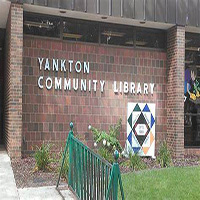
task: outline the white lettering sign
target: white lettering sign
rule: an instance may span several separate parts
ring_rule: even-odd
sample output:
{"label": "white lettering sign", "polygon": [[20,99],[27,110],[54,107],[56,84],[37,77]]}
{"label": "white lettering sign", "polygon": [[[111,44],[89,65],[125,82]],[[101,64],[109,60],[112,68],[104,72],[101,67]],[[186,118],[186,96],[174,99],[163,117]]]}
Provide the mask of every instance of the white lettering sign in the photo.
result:
{"label": "white lettering sign", "polygon": [[[87,76],[90,72],[90,63],[85,61],[84,62],[71,60],[61,59],[56,59],[42,58],[38,57],[39,71],[51,71],[56,72],[60,76],[60,71],[66,75],[60,77],[55,77],[53,78],[49,76],[47,78],[43,75],[38,77],[38,86],[41,90],[45,88],[48,90],[52,89],[59,90],[69,91],[73,90],[75,91],[79,90],[83,92],[90,92],[92,91],[97,92],[98,89],[103,93],[106,87],[106,83],[105,80],[92,80],[87,78]],[[152,96],[154,92],[155,84],[153,83],[147,83],[133,82],[135,81],[130,82],[124,81],[125,82],[119,81],[113,81],[113,92],[116,94],[142,94],[146,95],[151,94]],[[73,78],[69,73],[73,73],[76,72],[77,76]],[[77,78],[80,73],[81,79]],[[72,77],[67,79],[67,76]]]}

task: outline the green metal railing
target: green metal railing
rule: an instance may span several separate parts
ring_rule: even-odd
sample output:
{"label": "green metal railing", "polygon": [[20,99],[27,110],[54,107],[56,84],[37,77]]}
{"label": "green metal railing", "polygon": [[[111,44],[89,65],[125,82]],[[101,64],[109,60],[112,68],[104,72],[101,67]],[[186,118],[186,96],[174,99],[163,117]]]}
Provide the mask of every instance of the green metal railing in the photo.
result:
{"label": "green metal railing", "polygon": [[68,184],[80,199],[87,200],[96,200],[100,199],[101,200],[106,199],[106,200],[110,199],[117,200],[118,196],[118,182],[119,182],[121,194],[122,199],[124,200],[124,196],[119,165],[117,161],[119,157],[118,151],[115,151],[114,155],[115,161],[113,165],[112,165],[95,153],[76,138],[73,135],[73,124],[71,121],[70,125],[70,129],[63,155],[62,163],[56,188],[57,186],[58,188],[60,180],[62,171],[66,156],[67,151],[69,151],[69,165],[68,180]]}

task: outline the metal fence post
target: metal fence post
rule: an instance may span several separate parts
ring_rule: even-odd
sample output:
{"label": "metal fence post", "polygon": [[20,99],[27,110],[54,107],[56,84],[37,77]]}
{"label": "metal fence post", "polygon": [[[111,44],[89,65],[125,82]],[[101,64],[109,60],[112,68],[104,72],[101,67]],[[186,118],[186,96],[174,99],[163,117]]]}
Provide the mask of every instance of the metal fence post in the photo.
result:
{"label": "metal fence post", "polygon": [[114,154],[114,158],[115,160],[112,167],[111,174],[109,180],[109,184],[106,196],[106,200],[108,200],[110,195],[111,190],[112,188],[112,195],[114,200],[117,200],[118,198],[118,182],[119,180],[121,194],[122,200],[124,200],[124,195],[122,183],[121,179],[121,175],[118,162],[119,154],[117,150],[115,150]]}
{"label": "metal fence post", "polygon": [[65,147],[63,155],[61,167],[58,180],[57,182],[56,189],[58,187],[60,180],[63,167],[65,160],[68,147],[70,142],[71,134],[73,135],[73,129],[72,131],[73,127],[73,123],[71,121],[70,126],[71,130],[70,130],[67,138]]}
{"label": "metal fence post", "polygon": [[117,150],[114,152],[114,158],[115,160],[113,164],[113,199],[116,200],[117,200],[118,196],[118,176],[119,172],[118,170],[119,166],[118,162],[119,154]]}
{"label": "metal fence post", "polygon": [[68,183],[71,187],[72,183],[72,172],[73,164],[72,166],[73,162],[72,164],[73,160],[72,156],[73,150],[71,136],[73,136],[73,124],[71,121],[70,125],[69,138],[69,166],[68,179]]}
{"label": "metal fence post", "polygon": [[56,189],[57,188],[59,184],[62,171],[66,156],[67,151],[70,141],[71,133],[73,136],[73,130],[72,132],[73,127],[73,123],[71,121],[70,126],[71,130],[69,132],[66,142],[65,149],[63,155],[62,162],[59,175],[58,180],[56,185]]}

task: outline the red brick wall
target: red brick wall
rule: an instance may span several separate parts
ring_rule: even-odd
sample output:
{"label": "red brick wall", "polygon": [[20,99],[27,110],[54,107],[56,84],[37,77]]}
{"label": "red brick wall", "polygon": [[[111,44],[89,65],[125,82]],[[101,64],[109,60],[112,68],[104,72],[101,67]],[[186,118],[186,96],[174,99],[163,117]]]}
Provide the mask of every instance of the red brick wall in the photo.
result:
{"label": "red brick wall", "polygon": [[168,143],[173,151],[173,156],[177,158],[182,158],[184,155],[184,71],[185,49],[185,28],[183,27],[175,26],[168,31],[167,53],[168,57],[168,76],[167,85],[167,139]]}
{"label": "red brick wall", "polygon": [[[120,117],[123,122],[120,138],[123,145],[126,139],[126,128],[127,102],[151,102],[156,103],[156,147],[166,136],[167,131],[166,72],[166,52],[147,50],[135,50],[128,48],[106,46],[95,44],[88,44],[68,42],[58,40],[41,38],[28,36],[24,36],[23,71],[23,147],[24,153],[30,153],[34,145],[38,145],[44,140],[59,144],[64,141],[67,137],[69,129],[69,123],[73,120],[76,134],[78,133],[80,138],[87,141],[90,146],[93,144],[92,135],[88,130],[89,124],[96,127],[107,130],[111,124],[115,124]],[[106,84],[103,94],[98,89],[97,92],[86,92],[76,91],[67,92],[63,90],[61,91],[39,89],[37,82],[39,75],[54,77],[69,77],[105,80]],[[88,75],[81,73],[78,75],[73,70],[72,74],[68,72],[65,74],[60,71],[56,73],[52,71],[39,71],[38,57],[74,60],[86,61],[90,62],[90,72]],[[129,81],[145,83],[155,83],[154,95],[114,94],[112,86],[113,81]]]}
{"label": "red brick wall", "polygon": [[185,148],[184,150],[185,156],[192,156],[190,155],[194,156],[192,155],[199,156],[200,156],[200,149],[198,147],[194,148],[196,147],[192,148]]}
{"label": "red brick wall", "polygon": [[8,152],[11,158],[16,158],[21,157],[21,149],[22,127],[22,76],[23,42],[23,9],[22,5],[11,3],[11,5],[7,23],[6,34],[6,51],[5,56],[6,54],[5,63],[5,80],[4,89],[5,93],[4,100],[5,104],[4,105],[4,126],[5,144]]}

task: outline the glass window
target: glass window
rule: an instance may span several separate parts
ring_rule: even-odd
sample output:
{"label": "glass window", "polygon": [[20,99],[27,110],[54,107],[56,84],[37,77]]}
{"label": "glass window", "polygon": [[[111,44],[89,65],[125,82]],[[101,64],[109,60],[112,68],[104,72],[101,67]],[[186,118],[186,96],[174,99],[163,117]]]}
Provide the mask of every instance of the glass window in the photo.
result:
{"label": "glass window", "polygon": [[198,34],[190,33],[186,33],[185,46],[185,73],[184,94],[184,140],[185,146],[200,146],[200,41],[200,35]]}
{"label": "glass window", "polygon": [[81,41],[85,42],[98,43],[98,39],[99,29],[98,23],[88,22],[83,22],[85,21],[80,22],[80,20],[75,20],[65,19],[63,22],[63,38],[64,40]]}
{"label": "glass window", "polygon": [[102,24],[100,30],[101,28],[101,43],[104,44],[118,45],[123,46],[134,46],[134,41],[133,37],[134,35],[133,28],[127,27],[126,26],[112,25],[107,24],[105,25]]}
{"label": "glass window", "polygon": [[27,34],[42,36],[51,37],[60,37],[60,19],[57,17],[47,16],[47,15],[29,14],[25,13],[24,16],[24,33]]}
{"label": "glass window", "polygon": [[186,60],[185,58],[186,68],[189,65],[200,65],[200,34],[190,33],[186,33],[185,46],[186,54],[185,52]]}
{"label": "glass window", "polygon": [[136,47],[142,47],[153,48],[157,48],[164,49],[166,46],[166,35],[164,31],[152,29],[142,28],[136,30],[136,39],[135,44],[136,42]]}
{"label": "glass window", "polygon": [[64,18],[38,14],[24,12],[24,33],[27,34],[50,37],[55,37],[60,38],[64,40],[77,41],[106,44],[111,45],[125,46],[134,47],[141,47],[165,49],[166,47],[166,35],[165,31],[147,28],[137,28],[132,26],[113,24],[103,23],[91,21],[76,19]]}

